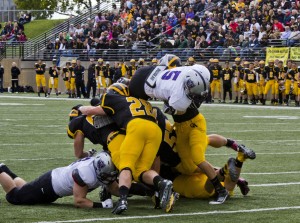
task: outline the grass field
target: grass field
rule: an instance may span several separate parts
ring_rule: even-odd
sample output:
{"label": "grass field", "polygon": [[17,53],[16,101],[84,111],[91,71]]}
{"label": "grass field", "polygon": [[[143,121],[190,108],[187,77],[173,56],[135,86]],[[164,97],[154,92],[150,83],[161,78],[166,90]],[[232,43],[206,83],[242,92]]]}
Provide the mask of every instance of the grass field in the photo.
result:
{"label": "grass field", "polygon": [[[118,222],[127,223],[162,222],[277,222],[300,222],[300,110],[295,108],[277,107],[239,106],[216,104],[212,105],[202,105],[201,110],[207,120],[208,133],[215,133],[236,139],[256,151],[257,155],[256,160],[244,162],[242,176],[249,181],[251,191],[246,198],[242,196],[238,188],[235,191],[235,196],[222,205],[216,206],[209,205],[207,200],[201,200],[180,198],[171,214],[166,214],[159,210],[154,210],[150,198],[138,197],[132,197],[129,201],[129,210],[122,216],[111,215],[111,210],[92,209],[94,210],[77,209],[72,206],[72,197],[63,198],[50,205],[26,206],[13,206],[6,202],[4,192],[0,188],[0,222]],[[67,137],[66,130],[70,108],[78,102],[88,106],[89,100],[54,100],[42,98],[36,98],[36,95],[24,94],[15,95],[1,94],[0,99],[0,162],[4,162],[20,176],[29,181],[49,170],[56,167],[67,165],[75,160],[73,153],[72,140]],[[226,148],[219,149],[207,148],[207,160],[217,166],[222,166],[230,156],[236,156],[233,151]],[[98,201],[98,190],[88,196],[93,200]],[[95,148],[100,149],[88,142],[85,149]]]}

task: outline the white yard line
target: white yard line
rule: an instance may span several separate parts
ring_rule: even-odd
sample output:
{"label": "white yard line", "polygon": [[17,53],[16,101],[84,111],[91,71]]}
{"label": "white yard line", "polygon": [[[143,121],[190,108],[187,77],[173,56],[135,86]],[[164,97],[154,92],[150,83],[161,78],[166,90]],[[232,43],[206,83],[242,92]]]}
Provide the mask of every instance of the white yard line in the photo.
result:
{"label": "white yard line", "polygon": [[[279,153],[256,153],[256,155],[289,155],[300,154],[300,152],[287,152],[281,153],[277,152]],[[233,153],[228,152],[230,153],[225,153],[219,154],[221,153],[215,154],[204,154],[207,156],[224,156],[232,154]]]}
{"label": "white yard line", "polygon": [[[200,106],[207,107],[225,107],[244,108],[256,108],[265,109],[278,110],[276,109],[283,110],[300,110],[300,109],[296,107],[292,107],[284,106],[286,107],[274,106],[270,106],[250,105],[245,105],[225,104],[220,104],[214,103],[216,104],[203,104]],[[45,101],[46,100],[65,101],[84,101],[88,102],[91,100],[89,99],[81,99],[67,98],[63,98],[57,97],[54,95],[49,98],[42,97],[38,97],[17,95],[1,95],[0,98],[8,98],[15,99],[13,98],[20,99],[28,99],[41,100]],[[157,105],[161,105],[164,103],[160,101],[150,101],[152,104]]]}
{"label": "white yard line", "polygon": [[151,219],[175,217],[188,216],[199,216],[208,215],[227,214],[246,213],[265,212],[274,211],[293,210],[300,209],[300,206],[291,206],[289,207],[281,207],[267,208],[249,209],[230,211],[219,211],[199,212],[186,213],[176,214],[164,214],[158,215],[138,216],[133,216],[105,218],[80,219],[74,220],[54,221],[43,221],[37,223],[62,223],[83,222],[104,221],[110,221],[140,219]]}
{"label": "white yard line", "polygon": [[248,185],[251,187],[264,187],[277,186],[281,186],[296,185],[300,185],[300,182],[290,182],[286,183],[277,183],[261,184],[256,184]]}
{"label": "white yard line", "polygon": [[254,173],[246,173],[242,172],[242,175],[278,175],[285,174],[283,175],[288,174],[299,174],[300,172],[300,171],[289,171],[287,172],[270,172]]}

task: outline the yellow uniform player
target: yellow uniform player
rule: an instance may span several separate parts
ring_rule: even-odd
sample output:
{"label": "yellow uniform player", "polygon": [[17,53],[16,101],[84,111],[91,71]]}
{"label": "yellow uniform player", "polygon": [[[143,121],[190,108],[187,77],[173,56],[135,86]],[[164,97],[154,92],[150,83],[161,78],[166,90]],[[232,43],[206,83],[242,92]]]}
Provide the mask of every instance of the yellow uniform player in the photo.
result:
{"label": "yellow uniform player", "polygon": [[165,180],[159,176],[156,172],[150,169],[154,160],[162,139],[162,134],[160,129],[156,123],[156,115],[150,103],[144,100],[135,98],[129,96],[129,91],[127,86],[121,83],[117,83],[110,86],[107,93],[103,94],[101,98],[101,106],[93,107],[86,106],[80,107],[80,111],[84,114],[89,115],[110,115],[119,127],[126,130],[126,135],[119,149],[119,158],[114,158],[113,161],[119,170],[119,190],[120,198],[112,213],[119,214],[127,210],[127,198],[132,180],[132,175],[134,180],[143,182],[150,185],[154,185],[155,189],[160,192],[160,202],[163,209],[167,212],[171,211],[174,198],[172,191],[173,186],[171,181]]}
{"label": "yellow uniform player", "polygon": [[71,97],[74,98],[76,97],[75,93],[76,85],[74,69],[77,65],[77,64],[76,60],[72,60],[71,65],[70,69],[69,67],[70,73],[70,85]]}
{"label": "yellow uniform player", "polygon": [[59,68],[56,64],[56,60],[53,60],[53,67],[52,65],[49,69],[49,74],[50,76],[49,81],[49,85],[48,96],[46,97],[49,97],[51,93],[52,89],[53,87],[54,89],[57,97],[58,95],[58,84],[60,72],[60,66]]}
{"label": "yellow uniform player", "polygon": [[256,104],[256,100],[258,99],[258,85],[257,87],[258,81],[258,75],[254,68],[254,64],[255,63],[251,62],[249,64],[249,69],[246,69],[244,72],[244,78],[243,78],[245,82],[247,91],[248,99],[251,100],[251,104]]}
{"label": "yellow uniform player", "polygon": [[70,67],[71,63],[70,62],[66,62],[66,66],[64,67],[63,67],[62,71],[62,75],[64,82],[66,90],[66,93],[69,94],[69,98],[71,98],[70,82],[71,78],[71,74]]}
{"label": "yellow uniform player", "polygon": [[219,60],[217,59],[213,59],[212,64],[209,68],[212,75],[212,81],[210,85],[211,91],[212,102],[214,102],[215,91],[217,91],[219,104],[221,101],[221,74],[222,68],[219,64]]}
{"label": "yellow uniform player", "polygon": [[[243,67],[241,65],[241,59],[239,58],[235,58],[235,63],[232,67],[234,78],[234,90],[233,88],[235,95],[236,99],[235,99],[234,103],[238,103],[238,102],[242,103],[242,97],[240,92],[240,88],[243,87],[243,79],[242,81],[243,75]],[[240,102],[239,100],[240,97]]]}
{"label": "yellow uniform player", "polygon": [[103,92],[105,92],[107,85],[106,86],[105,74],[104,74],[106,71],[106,66],[104,65],[104,61],[101,57],[100,59],[99,57],[97,65],[95,66],[97,79],[97,84],[98,94],[102,93],[101,92],[101,88],[103,88]]}
{"label": "yellow uniform player", "polygon": [[274,66],[274,60],[269,60],[269,65],[265,67],[265,71],[264,69],[266,79],[265,77],[266,84],[264,94],[264,99],[263,104],[265,104],[269,90],[271,89],[272,98],[271,100],[271,104],[277,105],[278,101],[276,94],[275,87],[276,87],[275,83],[278,81],[279,69],[279,68]]}
{"label": "yellow uniform player", "polygon": [[46,87],[46,77],[45,79],[46,64],[41,62],[43,61],[41,60],[39,60],[37,64],[36,62],[35,64],[36,80],[38,96],[40,97],[41,85],[45,94],[45,98],[47,96]]}

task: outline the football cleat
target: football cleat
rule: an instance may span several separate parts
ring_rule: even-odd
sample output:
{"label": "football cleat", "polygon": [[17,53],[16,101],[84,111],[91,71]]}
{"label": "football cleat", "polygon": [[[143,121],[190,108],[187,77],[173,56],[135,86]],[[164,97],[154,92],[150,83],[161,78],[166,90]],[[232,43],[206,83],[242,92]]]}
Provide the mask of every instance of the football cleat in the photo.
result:
{"label": "football cleat", "polygon": [[154,209],[161,209],[160,204],[159,194],[160,193],[156,192],[155,193],[152,197],[152,201],[154,204]]}
{"label": "football cleat", "polygon": [[248,182],[243,178],[239,178],[237,182],[237,185],[240,189],[241,193],[245,196],[249,193],[250,189],[248,186]]}
{"label": "football cleat", "polygon": [[128,209],[127,205],[128,206],[127,200],[123,198],[124,199],[120,198],[117,204],[113,210],[112,213],[115,214],[120,214]]}
{"label": "football cleat", "polygon": [[166,206],[165,212],[168,213],[172,211],[176,201],[179,199],[179,193],[173,192],[171,195],[169,202]]}
{"label": "football cleat", "polygon": [[239,176],[235,165],[235,161],[236,161],[235,159],[231,157],[227,162],[228,168],[228,173],[230,177],[230,179],[234,182],[236,182],[237,181]]}
{"label": "football cleat", "polygon": [[168,180],[164,180],[159,183],[159,187],[160,187],[159,191],[160,207],[166,211],[166,212],[170,211],[170,207],[169,207],[171,202],[170,202],[172,195],[173,189],[173,185],[172,181]]}
{"label": "football cleat", "polygon": [[100,186],[99,197],[101,202],[102,202],[108,199],[111,199],[111,193],[108,192],[106,186]]}
{"label": "football cleat", "polygon": [[256,155],[254,151],[248,148],[244,145],[238,145],[238,152],[242,152],[244,154],[244,158],[247,159],[247,158],[251,159],[255,159],[256,157]]}
{"label": "football cleat", "polygon": [[217,196],[215,200],[209,202],[209,204],[213,205],[222,204],[226,201],[229,196],[229,193],[225,188],[223,189],[218,192],[216,192],[217,194]]}

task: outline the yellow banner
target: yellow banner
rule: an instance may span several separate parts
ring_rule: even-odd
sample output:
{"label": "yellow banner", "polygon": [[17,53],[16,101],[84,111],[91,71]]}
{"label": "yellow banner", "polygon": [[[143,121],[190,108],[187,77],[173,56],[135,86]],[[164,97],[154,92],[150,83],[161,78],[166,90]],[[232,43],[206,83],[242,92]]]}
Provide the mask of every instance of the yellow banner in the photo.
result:
{"label": "yellow banner", "polygon": [[[282,47],[278,48],[274,47],[268,47],[266,53],[266,64],[268,64],[269,60],[279,60],[283,61],[283,62],[285,66],[288,59],[289,53],[289,48],[287,47]],[[300,57],[300,54],[299,55]]]}
{"label": "yellow banner", "polygon": [[291,47],[290,50],[290,59],[294,61],[300,61],[300,48],[298,47]]}

